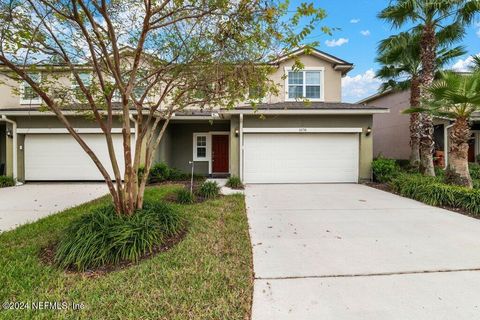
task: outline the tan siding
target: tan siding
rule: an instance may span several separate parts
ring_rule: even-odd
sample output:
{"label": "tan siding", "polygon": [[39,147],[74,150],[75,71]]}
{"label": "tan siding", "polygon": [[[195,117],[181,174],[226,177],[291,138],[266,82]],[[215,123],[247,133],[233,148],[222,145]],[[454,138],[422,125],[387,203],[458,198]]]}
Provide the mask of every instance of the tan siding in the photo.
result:
{"label": "tan siding", "polygon": [[409,136],[409,115],[401,113],[409,107],[410,90],[400,92],[392,93],[368,102],[368,105],[373,105],[379,107],[386,107],[390,108],[390,113],[384,114],[375,114],[373,117],[373,153],[375,157],[382,155],[389,158],[400,159],[409,159],[410,155]]}

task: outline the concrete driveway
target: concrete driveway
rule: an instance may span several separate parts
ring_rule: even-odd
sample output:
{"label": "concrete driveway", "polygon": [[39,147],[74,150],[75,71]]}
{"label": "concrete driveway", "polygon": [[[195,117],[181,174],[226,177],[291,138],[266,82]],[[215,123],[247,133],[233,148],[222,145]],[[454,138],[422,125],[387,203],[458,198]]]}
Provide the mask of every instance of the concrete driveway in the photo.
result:
{"label": "concrete driveway", "polygon": [[37,220],[51,214],[80,204],[100,197],[108,193],[105,183],[29,183],[24,185],[0,189],[0,232],[15,228],[19,225]]}
{"label": "concrete driveway", "polygon": [[246,190],[246,199],[254,259],[255,282],[252,319],[336,319],[382,319],[480,319],[480,227],[480,220],[425,205],[421,203],[362,185],[348,184],[308,184],[304,185],[247,185]]}

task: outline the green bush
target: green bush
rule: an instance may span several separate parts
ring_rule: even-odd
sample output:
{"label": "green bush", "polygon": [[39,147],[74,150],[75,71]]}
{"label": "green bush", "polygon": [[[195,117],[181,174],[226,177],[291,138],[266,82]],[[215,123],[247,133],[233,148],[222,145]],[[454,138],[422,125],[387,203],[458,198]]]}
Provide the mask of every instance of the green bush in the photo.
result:
{"label": "green bush", "polygon": [[242,182],[240,178],[236,176],[232,176],[230,177],[229,177],[226,183],[226,186],[233,189],[242,189],[243,187],[243,186]]}
{"label": "green bush", "polygon": [[0,188],[14,186],[15,184],[15,180],[10,176],[0,176]]}
{"label": "green bush", "polygon": [[180,212],[165,204],[158,202],[146,202],[143,209],[130,216],[118,216],[111,205],[100,207],[93,211],[72,222],[65,232],[57,246],[55,261],[58,266],[64,268],[71,268],[81,271],[106,265],[115,265],[122,261],[137,262],[144,254],[151,253],[155,245],[160,245],[165,238],[179,233],[183,229],[184,219]]}
{"label": "green bush", "polygon": [[176,192],[176,201],[181,204],[190,204],[194,202],[194,195],[188,190],[184,188],[182,188]]}
{"label": "green bush", "polygon": [[171,168],[170,171],[169,180],[176,181],[180,181],[189,180],[190,178],[190,174],[185,173],[182,171],[176,168]]}
{"label": "green bush", "polygon": [[463,209],[468,212],[475,215],[480,214],[480,190],[467,188],[443,183],[440,178],[422,176],[417,174],[400,174],[391,180],[390,184],[394,190],[403,196],[407,197],[435,206],[445,206]]}
{"label": "green bush", "polygon": [[480,179],[480,165],[476,163],[469,163],[469,171],[472,179]]}
{"label": "green bush", "polygon": [[149,181],[152,183],[162,182],[168,180],[170,177],[171,170],[168,166],[168,165],[163,162],[159,162],[154,165],[151,169],[149,175]]}
{"label": "green bush", "polygon": [[372,161],[372,169],[375,181],[380,182],[387,182],[398,175],[400,173],[400,169],[396,161],[392,159],[388,159],[380,157]]}
{"label": "green bush", "polygon": [[216,181],[205,181],[201,186],[198,192],[200,196],[201,196],[207,199],[211,199],[217,197],[219,194],[220,188]]}

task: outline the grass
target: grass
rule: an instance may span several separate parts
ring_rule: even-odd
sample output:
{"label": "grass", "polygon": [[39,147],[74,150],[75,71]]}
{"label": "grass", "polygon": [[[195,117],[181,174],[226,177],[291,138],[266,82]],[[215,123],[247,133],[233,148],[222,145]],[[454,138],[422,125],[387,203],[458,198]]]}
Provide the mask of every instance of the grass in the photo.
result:
{"label": "grass", "polygon": [[[238,194],[191,205],[178,205],[190,219],[189,231],[183,241],[170,250],[145,260],[134,266],[93,278],[85,274],[68,273],[40,262],[38,256],[41,248],[58,239],[61,233],[73,219],[108,201],[106,197],[45,218],[12,231],[0,234],[0,302],[36,302],[40,301],[76,303],[83,303],[85,307],[81,310],[0,310],[0,319],[201,319],[249,319],[252,290],[252,262],[247,222],[243,197]],[[147,188],[146,197],[164,197],[173,193],[181,187],[175,185]]]}

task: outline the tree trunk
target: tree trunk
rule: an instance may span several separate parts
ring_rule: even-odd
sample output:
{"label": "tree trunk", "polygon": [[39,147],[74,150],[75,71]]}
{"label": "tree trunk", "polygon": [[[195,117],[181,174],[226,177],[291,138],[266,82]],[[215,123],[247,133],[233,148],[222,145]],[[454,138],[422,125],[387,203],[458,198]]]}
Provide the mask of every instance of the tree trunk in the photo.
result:
{"label": "tree trunk", "polygon": [[[422,68],[420,92],[421,101],[426,101],[430,99],[430,94],[428,90],[433,82],[436,68],[436,44],[435,27],[427,22],[423,28],[421,39],[421,54]],[[421,157],[420,169],[423,174],[429,176],[435,176],[433,160],[434,143],[433,138],[433,120],[431,114],[423,113],[421,118],[420,135],[420,159]]]}
{"label": "tree trunk", "polygon": [[468,120],[467,118],[458,118],[453,125],[450,134],[451,145],[449,149],[449,168],[450,178],[452,183],[470,188],[472,188],[472,180],[469,173],[468,162],[468,150],[469,148],[468,141],[471,135]]}
{"label": "tree trunk", "polygon": [[[419,168],[420,164],[420,141],[421,119],[421,113],[412,113],[410,116],[410,145],[411,149],[410,160],[410,165],[415,168]],[[411,107],[420,107],[420,82],[418,77],[414,76],[411,81],[410,102]]]}

